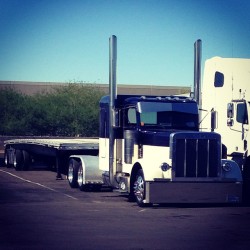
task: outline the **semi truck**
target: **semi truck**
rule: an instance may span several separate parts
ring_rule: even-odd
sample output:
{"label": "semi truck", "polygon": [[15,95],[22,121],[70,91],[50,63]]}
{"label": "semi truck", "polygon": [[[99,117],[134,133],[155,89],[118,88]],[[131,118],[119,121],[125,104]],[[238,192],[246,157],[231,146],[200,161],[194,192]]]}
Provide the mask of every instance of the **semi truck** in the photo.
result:
{"label": "semi truck", "polygon": [[238,58],[228,58],[214,57],[206,61],[204,71],[203,84],[201,94],[201,122],[200,126],[202,131],[214,131],[220,134],[222,138],[223,150],[224,158],[228,158],[237,162],[241,169],[243,174],[243,193],[244,199],[249,201],[250,197],[250,151],[248,147],[250,144],[249,122],[250,110],[250,59]]}
{"label": "semi truck", "polygon": [[242,176],[240,168],[236,162],[230,159],[222,159],[222,150],[221,137],[218,133],[199,131],[199,105],[193,98],[181,96],[156,96],[122,95],[117,94],[116,74],[117,68],[117,36],[111,36],[109,40],[110,53],[109,66],[109,95],[102,97],[99,104],[100,111],[99,118],[100,124],[98,144],[95,139],[83,139],[76,146],[73,140],[67,143],[58,142],[57,146],[52,143],[43,143],[38,145],[38,141],[26,141],[14,140],[5,142],[6,165],[22,165],[24,169],[25,155],[50,155],[56,158],[58,172],[60,176],[61,163],[68,162],[67,169],[68,182],[71,187],[83,190],[90,188],[99,189],[105,186],[127,195],[131,199],[135,200],[139,206],[157,203],[237,203],[242,201]]}

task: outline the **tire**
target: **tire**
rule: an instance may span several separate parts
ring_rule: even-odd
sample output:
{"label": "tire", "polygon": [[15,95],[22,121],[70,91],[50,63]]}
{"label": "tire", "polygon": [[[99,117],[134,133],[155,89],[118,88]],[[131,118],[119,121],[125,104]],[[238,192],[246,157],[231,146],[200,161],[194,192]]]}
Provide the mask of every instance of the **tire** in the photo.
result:
{"label": "tire", "polygon": [[[13,165],[14,167],[17,171],[28,170],[30,165],[31,160],[30,156],[28,152],[24,150],[20,150],[16,149],[14,155],[14,160]],[[8,160],[8,156],[6,156],[7,166],[9,165]]]}
{"label": "tire", "polygon": [[68,172],[68,181],[71,188],[77,188],[78,186],[78,181],[77,183],[78,177],[78,172],[79,164],[76,160],[72,159],[69,161]]}
{"label": "tire", "polygon": [[14,157],[14,159],[13,164],[16,171],[20,171],[24,169],[24,159],[22,150],[17,150],[19,149],[15,150]]}
{"label": "tire", "polygon": [[135,200],[140,207],[144,207],[147,205],[144,202],[146,190],[145,189],[145,181],[143,171],[142,169],[139,169],[137,172],[134,184],[134,194]]}
{"label": "tire", "polygon": [[30,155],[27,151],[23,150],[22,152],[23,156],[23,170],[29,170],[31,161],[31,159]]}
{"label": "tire", "polygon": [[77,177],[78,186],[81,191],[85,191],[86,190],[86,186],[83,182],[84,176],[82,164],[80,163],[79,165]]}
{"label": "tire", "polygon": [[82,183],[85,181],[83,181],[85,177],[83,170],[82,164],[80,163],[79,162],[78,174],[77,183],[78,181],[78,186],[81,192],[82,191],[87,191],[100,192],[102,187],[102,185],[100,184],[86,184]]}
{"label": "tire", "polygon": [[7,150],[5,150],[4,157],[4,162],[6,167],[9,168],[11,167],[11,164],[9,162],[9,156]]}

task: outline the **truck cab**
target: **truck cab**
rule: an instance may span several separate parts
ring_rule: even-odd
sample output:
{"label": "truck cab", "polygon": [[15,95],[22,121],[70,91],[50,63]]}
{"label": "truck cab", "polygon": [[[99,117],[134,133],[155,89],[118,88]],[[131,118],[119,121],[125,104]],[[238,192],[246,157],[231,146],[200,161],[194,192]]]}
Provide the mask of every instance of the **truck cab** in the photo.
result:
{"label": "truck cab", "polygon": [[[102,182],[116,190],[127,194],[136,201],[139,206],[155,203],[217,203],[240,202],[242,193],[242,176],[238,164],[231,160],[221,159],[221,136],[214,132],[199,132],[199,115],[198,108],[199,100],[194,101],[192,98],[173,96],[151,96],[117,95],[116,73],[117,63],[117,36],[111,36],[110,43],[109,96],[104,96],[100,101],[99,169],[102,173]],[[84,156],[76,156],[73,160],[78,162],[78,184],[80,188],[87,183],[86,174],[93,164]],[[74,163],[71,168],[74,170]],[[73,171],[73,178],[76,171]],[[199,93],[198,87],[196,93]]]}
{"label": "truck cab", "polygon": [[[104,173],[104,182],[115,187],[119,191],[127,193],[132,197],[134,196],[139,206],[146,203],[169,202],[200,202],[208,200],[207,194],[204,195],[205,192],[195,193],[189,196],[183,193],[183,188],[186,183],[190,190],[197,189],[197,185],[208,190],[209,183],[214,182],[219,182],[230,175],[229,172],[223,171],[221,160],[221,148],[220,135],[213,133],[205,133],[199,132],[199,118],[198,105],[193,99],[185,97],[169,96],[162,97],[150,96],[126,96],[118,95],[115,104],[114,119],[116,124],[110,124],[114,132],[114,158],[113,162],[114,170],[114,182],[109,184],[109,160],[110,154],[109,141],[109,96],[103,97],[100,102],[100,128],[99,151],[99,167]],[[227,162],[233,170],[233,172],[237,172],[237,177],[233,179],[234,184],[242,179],[238,169],[237,163],[231,162]],[[230,199],[240,201],[240,184],[239,187],[237,194],[233,192]],[[207,182],[204,186],[199,185],[203,182]],[[165,185],[172,185],[170,188]],[[214,197],[218,194],[214,193]]]}

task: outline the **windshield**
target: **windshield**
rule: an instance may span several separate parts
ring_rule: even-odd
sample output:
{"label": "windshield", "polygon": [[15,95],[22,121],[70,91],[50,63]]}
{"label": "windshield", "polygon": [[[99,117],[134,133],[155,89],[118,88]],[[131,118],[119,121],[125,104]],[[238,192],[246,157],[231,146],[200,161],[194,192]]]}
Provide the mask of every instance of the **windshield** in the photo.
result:
{"label": "windshield", "polygon": [[138,113],[135,108],[129,108],[126,113],[125,126],[126,127],[139,127],[142,129],[169,129],[196,130],[198,129],[198,114],[180,112],[174,111],[162,111],[146,112]]}
{"label": "windshield", "polygon": [[181,112],[167,111],[162,111],[160,112],[146,112],[140,113],[140,123],[141,127],[148,127],[148,128],[152,127],[162,129],[175,129],[192,130],[196,130],[198,126],[198,116],[194,114]]}
{"label": "windshield", "polygon": [[179,102],[139,102],[134,106],[130,106],[125,109],[124,126],[132,128],[139,128],[145,130],[149,129],[172,130],[198,130],[198,115],[197,104],[194,102],[185,103]]}

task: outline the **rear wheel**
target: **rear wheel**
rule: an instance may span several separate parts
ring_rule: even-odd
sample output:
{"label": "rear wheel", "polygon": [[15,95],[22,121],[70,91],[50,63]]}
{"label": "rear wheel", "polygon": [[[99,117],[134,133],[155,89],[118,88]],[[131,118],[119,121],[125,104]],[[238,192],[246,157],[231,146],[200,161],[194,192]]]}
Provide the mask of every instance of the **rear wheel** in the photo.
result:
{"label": "rear wheel", "polygon": [[146,205],[144,202],[145,196],[145,183],[143,171],[142,169],[139,169],[136,175],[136,176],[134,184],[134,193],[135,199],[138,205],[138,206],[142,207]]}
{"label": "rear wheel", "polygon": [[76,160],[72,159],[69,161],[68,172],[68,181],[71,188],[75,188],[78,187],[78,174],[79,164]]}
{"label": "rear wheel", "polygon": [[101,184],[85,184],[85,173],[82,166],[82,165],[81,161],[79,164],[78,173],[78,178],[77,180],[79,189],[82,191],[90,191],[99,192],[101,190],[102,186]]}
{"label": "rear wheel", "polygon": [[83,170],[83,168],[81,162],[79,165],[77,178],[78,186],[81,191],[84,191],[85,189],[84,178],[83,173],[84,175]]}

